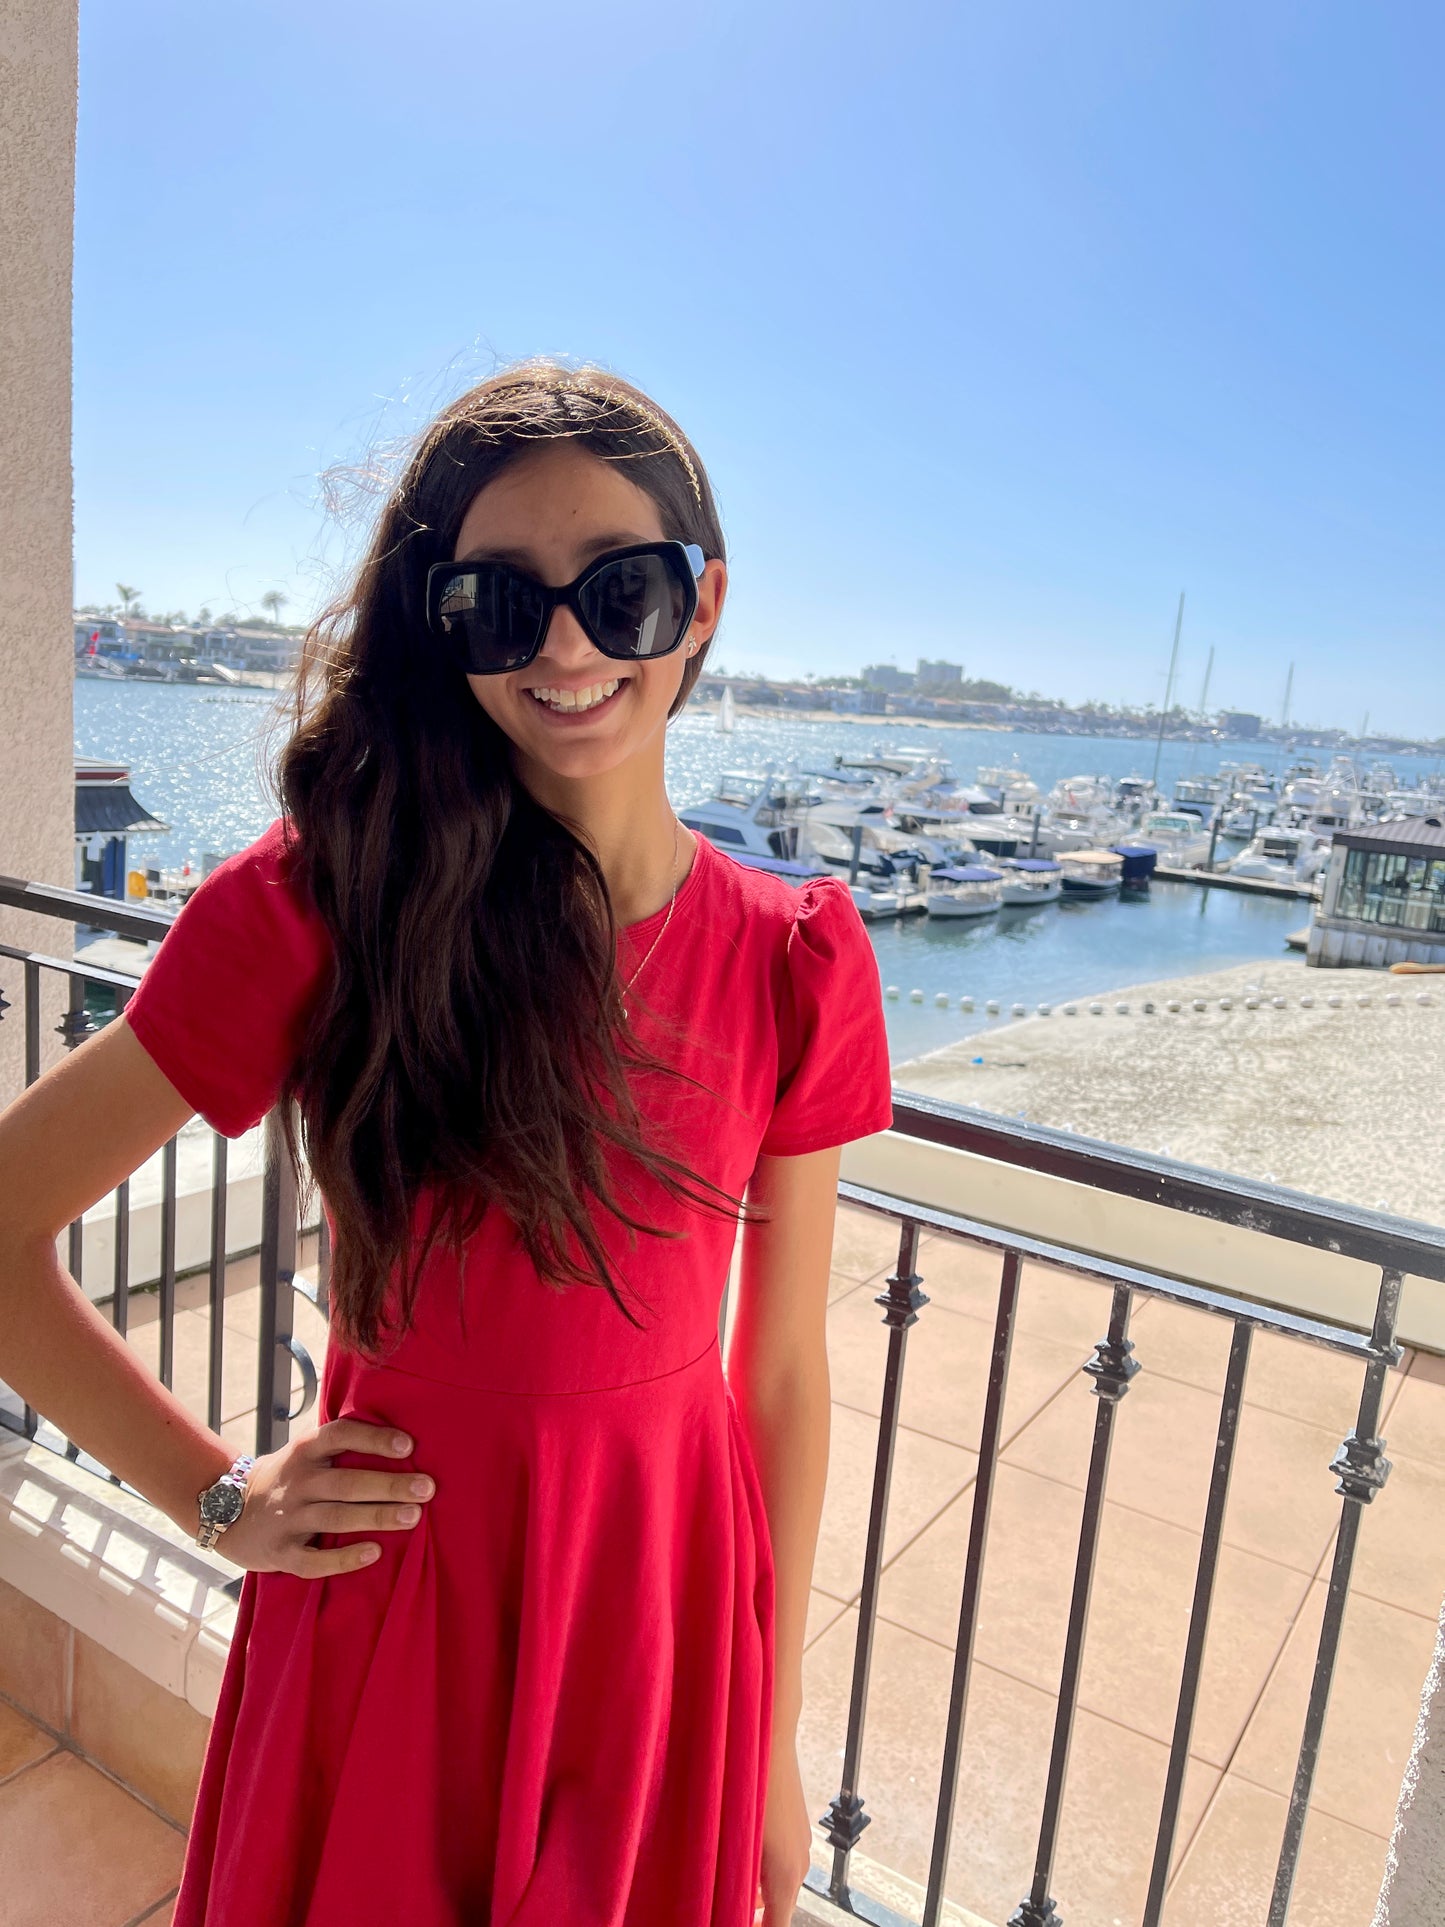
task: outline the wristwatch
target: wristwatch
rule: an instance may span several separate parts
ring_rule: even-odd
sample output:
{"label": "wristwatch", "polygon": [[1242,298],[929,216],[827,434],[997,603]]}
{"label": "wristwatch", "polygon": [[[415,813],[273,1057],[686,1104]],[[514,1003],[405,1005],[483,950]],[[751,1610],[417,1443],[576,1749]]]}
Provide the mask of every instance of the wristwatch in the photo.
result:
{"label": "wristwatch", "polygon": [[214,1548],[220,1535],[241,1516],[245,1498],[245,1481],[255,1461],[252,1457],[243,1455],[237,1458],[229,1470],[214,1483],[199,1494],[199,1507],[202,1524],[197,1536],[197,1545],[208,1550]]}

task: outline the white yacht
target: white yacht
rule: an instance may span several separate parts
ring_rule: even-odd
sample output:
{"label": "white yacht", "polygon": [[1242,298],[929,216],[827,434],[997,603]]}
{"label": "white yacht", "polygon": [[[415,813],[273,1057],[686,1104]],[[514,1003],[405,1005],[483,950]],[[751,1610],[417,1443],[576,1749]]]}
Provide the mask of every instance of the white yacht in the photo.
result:
{"label": "white yacht", "polygon": [[1291,883],[1311,882],[1328,863],[1331,840],[1306,826],[1295,827],[1273,827],[1260,831],[1240,854],[1226,866],[1230,874],[1242,877]]}
{"label": "white yacht", "polygon": [[770,768],[760,773],[741,771],[723,772],[711,800],[679,810],[680,822],[744,865],[800,881],[829,871],[819,856],[801,847],[800,834],[805,814],[814,796],[807,779],[792,773],[777,774]]}
{"label": "white yacht", "polygon": [[928,878],[925,909],[930,917],[974,917],[995,913],[1001,908],[1003,879],[1001,871],[980,865],[956,865],[933,870]]}
{"label": "white yacht", "polygon": [[1224,797],[1224,783],[1221,777],[1187,776],[1176,780],[1173,802],[1175,810],[1196,815],[1207,825],[1211,822]]}
{"label": "white yacht", "polygon": [[1210,837],[1203,832],[1199,817],[1184,811],[1152,811],[1144,814],[1130,839],[1133,844],[1156,850],[1161,864],[1177,868],[1197,867],[1208,859]]}
{"label": "white yacht", "polygon": [[978,785],[995,799],[997,808],[1006,814],[1026,815],[1042,803],[1041,793],[1037,785],[1026,772],[1014,766],[979,768],[977,775]]}
{"label": "white yacht", "polygon": [[1003,861],[1002,903],[1006,907],[1035,907],[1058,900],[1062,892],[1062,872],[1059,861],[1040,858],[1014,858]]}

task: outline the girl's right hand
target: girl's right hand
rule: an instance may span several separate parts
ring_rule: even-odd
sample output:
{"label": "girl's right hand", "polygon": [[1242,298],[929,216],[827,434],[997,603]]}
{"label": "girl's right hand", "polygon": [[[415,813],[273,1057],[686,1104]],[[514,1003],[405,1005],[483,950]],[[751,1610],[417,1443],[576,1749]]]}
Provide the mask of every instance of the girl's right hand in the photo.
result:
{"label": "girl's right hand", "polygon": [[314,1433],[257,1458],[248,1475],[242,1515],[219,1535],[215,1549],[236,1565],[259,1572],[281,1571],[307,1578],[322,1578],[355,1570],[379,1559],[381,1547],[374,1539],[325,1549],[311,1544],[317,1534],[409,1530],[421,1519],[421,1505],[435,1493],[434,1481],[425,1474],[333,1466],[333,1456],[347,1451],[382,1457],[404,1457],[414,1449],[412,1440],[393,1428],[344,1417],[319,1426]]}

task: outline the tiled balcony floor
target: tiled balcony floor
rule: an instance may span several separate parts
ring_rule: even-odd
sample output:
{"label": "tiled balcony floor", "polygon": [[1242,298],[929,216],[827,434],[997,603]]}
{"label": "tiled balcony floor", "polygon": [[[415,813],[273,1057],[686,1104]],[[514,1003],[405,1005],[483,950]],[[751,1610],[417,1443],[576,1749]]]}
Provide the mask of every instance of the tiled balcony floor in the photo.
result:
{"label": "tiled balcony floor", "polygon": [[0,1702],[0,1890],[6,1927],[156,1927],[170,1923],[184,1849],[183,1833],[4,1702]]}
{"label": "tiled balcony floor", "polygon": [[[1346,1361],[1288,1340],[1255,1339],[1166,1919],[1171,1927],[1260,1927],[1272,1881],[1340,1502],[1327,1464],[1354,1421],[1360,1371]],[[1142,1369],[1119,1410],[1053,1894],[1069,1927],[1133,1927],[1146,1887],[1193,1582],[1229,1329],[1207,1316],[1152,1303],[1138,1307],[1131,1328]],[[1107,1322],[1107,1292],[1071,1275],[1026,1268],[965,1736],[947,1896],[1000,1925],[1020,1902],[1032,1869],[1095,1402],[1079,1369]],[[945,1240],[925,1240],[918,1264],[930,1300],[910,1334],[861,1780],[868,1857],[922,1884],[926,1880],[999,1260]],[[1445,1359],[1408,1355],[1389,1382],[1384,1428],[1394,1472],[1363,1520],[1353,1590],[1296,1889],[1293,1919],[1310,1927],[1358,1927],[1372,1912],[1445,1584]],[[833,1397],[830,1480],[815,1569],[800,1747],[809,1807],[816,1820],[838,1788],[887,1333],[874,1299],[896,1257],[896,1232],[880,1219],[840,1212],[828,1322]],[[181,1836],[95,1770],[0,1710],[0,1888],[20,1841],[18,1892],[38,1895],[14,1927],[168,1920]],[[228,1281],[224,1432],[240,1450],[252,1439],[258,1304],[255,1261],[233,1265]],[[200,1409],[209,1325],[204,1279],[182,1283],[175,1384]],[[131,1342],[155,1364],[155,1310],[133,1301]],[[296,1328],[320,1367],[326,1337],[318,1317],[302,1303]]]}

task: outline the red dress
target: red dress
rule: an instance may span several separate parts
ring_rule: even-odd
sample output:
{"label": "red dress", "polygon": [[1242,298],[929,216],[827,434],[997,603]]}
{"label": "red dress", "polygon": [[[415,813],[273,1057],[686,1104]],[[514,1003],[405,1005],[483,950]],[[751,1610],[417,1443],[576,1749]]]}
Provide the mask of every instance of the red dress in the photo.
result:
{"label": "red dress", "polygon": [[[383,1554],[373,1566],[322,1580],[248,1572],[195,1807],[174,1927],[751,1927],[758,1888],[773,1688],[774,1566],[759,1478],[720,1357],[718,1319],[734,1241],[729,1220],[676,1205],[638,1178],[644,1216],[686,1229],[685,1240],[640,1238],[631,1253],[615,1220],[602,1225],[640,1330],[599,1287],[545,1287],[495,1206],[468,1247],[463,1317],[455,1261],[434,1251],[420,1287],[415,1327],[383,1365],[332,1342],[325,1361],[318,1420],[349,1416],[406,1429],[416,1447],[406,1461],[345,1452],[337,1464],[429,1471],[438,1489],[411,1530],[322,1535],[323,1546],[377,1537]],[[654,1074],[633,1088],[689,1166],[740,1195],[760,1153],[800,1155],[888,1127],[890,1083],[877,963],[845,884],[831,877],[793,885],[744,868],[701,840],[667,928],[628,999],[631,1022],[654,1048],[709,1087],[700,1091]],[[280,821],[203,881],[163,943],[126,1011],[137,1037],[192,1106],[225,1135],[239,1135],[269,1109],[330,956],[326,928],[292,882]],[[663,927],[664,910],[619,933],[619,963],[626,979]]]}

